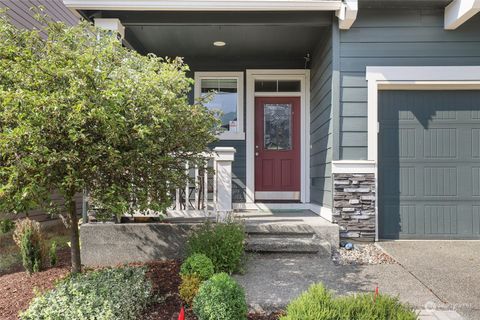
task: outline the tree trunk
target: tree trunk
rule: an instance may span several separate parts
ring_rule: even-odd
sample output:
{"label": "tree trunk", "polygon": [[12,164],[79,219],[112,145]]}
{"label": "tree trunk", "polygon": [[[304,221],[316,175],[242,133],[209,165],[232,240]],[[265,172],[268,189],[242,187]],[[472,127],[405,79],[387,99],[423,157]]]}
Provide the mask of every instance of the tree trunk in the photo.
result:
{"label": "tree trunk", "polygon": [[71,268],[72,273],[80,273],[81,271],[80,243],[79,240],[78,217],[76,213],[76,203],[72,194],[68,202],[68,210],[71,232],[70,230],[71,242]]}

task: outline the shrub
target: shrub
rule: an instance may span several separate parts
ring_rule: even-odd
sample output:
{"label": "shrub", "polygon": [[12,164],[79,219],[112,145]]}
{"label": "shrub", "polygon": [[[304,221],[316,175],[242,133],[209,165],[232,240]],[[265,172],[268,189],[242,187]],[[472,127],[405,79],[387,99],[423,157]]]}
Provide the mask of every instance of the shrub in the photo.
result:
{"label": "shrub", "polygon": [[45,249],[45,243],[41,233],[39,223],[26,218],[27,219],[18,220],[15,224],[15,230],[13,236],[15,243],[19,246],[22,258],[22,263],[25,269],[29,273],[37,272],[42,269]]}
{"label": "shrub", "polygon": [[20,315],[22,320],[54,319],[84,319],[107,320],[129,320],[138,319],[142,312],[151,300],[152,290],[152,285],[145,275],[145,268],[128,268],[109,269],[73,275],[59,283],[53,290],[35,298],[25,312]]}
{"label": "shrub", "polygon": [[42,263],[41,244],[35,240],[33,232],[31,229],[27,229],[22,235],[20,248],[22,259],[22,263],[26,271],[29,273],[39,272],[42,267]]}
{"label": "shrub", "polygon": [[214,266],[211,260],[205,254],[199,253],[195,253],[187,258],[181,266],[180,275],[194,275],[202,281],[208,280],[214,273]]}
{"label": "shrub", "polygon": [[195,275],[188,274],[186,275],[181,275],[182,280],[181,284],[179,288],[179,292],[180,296],[184,302],[188,305],[192,305],[193,300],[197,294],[199,289],[202,282],[202,280]]}
{"label": "shrub", "polygon": [[213,276],[208,280],[202,283],[193,303],[193,311],[199,320],[242,320],[247,319],[247,305],[244,291],[235,280],[225,273],[220,273]]}
{"label": "shrub", "polygon": [[349,320],[353,319],[360,320],[381,320],[385,319],[394,320],[413,320],[418,318],[412,308],[403,304],[396,298],[385,295],[379,295],[375,297],[374,294],[360,294],[352,296],[336,297],[321,284],[311,285],[308,291],[304,293],[294,300],[287,306],[286,315],[280,318],[280,320]]}
{"label": "shrub", "polygon": [[5,220],[0,220],[0,233],[2,233],[4,234],[9,232],[14,229],[15,225],[15,224],[12,220],[8,219],[3,219]]}
{"label": "shrub", "polygon": [[57,263],[57,252],[56,254],[57,249],[57,245],[56,241],[53,241],[51,244],[49,251],[49,254],[50,266],[55,266]]}
{"label": "shrub", "polygon": [[201,253],[206,255],[213,263],[216,272],[224,272],[231,273],[240,271],[241,264],[244,253],[244,247],[245,233],[242,225],[235,223],[222,223],[218,224],[206,223],[192,233],[187,242],[187,252],[190,256],[195,253]]}

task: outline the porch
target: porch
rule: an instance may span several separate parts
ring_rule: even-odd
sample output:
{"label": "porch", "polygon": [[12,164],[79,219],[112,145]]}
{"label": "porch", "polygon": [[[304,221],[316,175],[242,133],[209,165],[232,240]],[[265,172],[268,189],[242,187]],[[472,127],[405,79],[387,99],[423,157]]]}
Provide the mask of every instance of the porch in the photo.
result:
{"label": "porch", "polygon": [[[192,70],[190,76],[196,80],[189,97],[191,102],[211,92],[215,92],[214,97],[206,106],[222,111],[222,126],[225,131],[219,136],[219,140],[212,148],[230,148],[235,151],[231,165],[231,178],[224,175],[206,185],[204,177],[196,177],[195,168],[191,168],[191,177],[205,185],[196,190],[191,185],[179,191],[172,216],[191,215],[195,211],[208,209],[217,210],[219,205],[226,209],[231,198],[231,210],[274,209],[311,210],[327,219],[331,219],[331,181],[330,177],[331,147],[330,135],[331,131],[329,104],[331,72],[331,39],[334,29],[332,25],[336,19],[333,11],[301,11],[292,16],[289,12],[262,12],[256,11],[214,12],[106,10],[81,10],[82,14],[99,26],[116,31],[121,35],[123,43],[143,54],[152,52],[159,56],[182,57]],[[231,180],[231,195],[224,194],[227,181]],[[203,199],[210,199],[211,205],[198,204]]]}

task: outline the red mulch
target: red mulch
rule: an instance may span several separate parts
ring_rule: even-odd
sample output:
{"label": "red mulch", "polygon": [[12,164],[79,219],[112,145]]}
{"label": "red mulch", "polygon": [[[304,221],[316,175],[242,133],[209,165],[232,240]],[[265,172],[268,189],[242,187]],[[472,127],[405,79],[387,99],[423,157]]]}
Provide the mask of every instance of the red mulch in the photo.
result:
{"label": "red mulch", "polygon": [[[44,291],[53,287],[56,281],[69,273],[70,257],[70,248],[63,248],[58,250],[58,263],[56,267],[48,269],[30,276],[25,271],[19,271],[15,268],[13,273],[0,276],[0,319],[5,320],[9,320],[18,319],[18,312],[25,310],[28,306],[30,301],[35,295],[34,290]],[[24,270],[20,266],[19,270]]]}
{"label": "red mulch", "polygon": [[[177,320],[179,312],[183,304],[179,296],[178,289],[181,281],[179,275],[180,263],[179,261],[167,260],[147,263],[149,270],[148,274],[153,284],[155,293],[157,297],[157,302],[153,303],[140,319],[144,320]],[[279,314],[266,315],[250,314],[248,318],[250,320],[276,320],[279,318]],[[191,310],[187,309],[185,311],[187,320],[196,320],[196,319]]]}
{"label": "red mulch", "polygon": [[[59,249],[58,256],[58,266],[35,274],[31,276],[25,272],[21,271],[0,276],[0,320],[9,320],[18,319],[18,315],[19,311],[25,310],[31,300],[35,295],[34,290],[44,291],[52,288],[57,280],[66,276],[70,270],[70,253],[69,248]],[[179,270],[180,262],[172,260],[162,261],[147,263],[149,269],[148,274],[153,284],[156,300],[148,309],[140,319],[145,320],[177,320],[179,312],[183,304],[178,294],[178,288],[180,284]],[[279,314],[266,315],[250,314],[248,320],[278,320]],[[186,309],[186,320],[197,320],[190,309]]]}

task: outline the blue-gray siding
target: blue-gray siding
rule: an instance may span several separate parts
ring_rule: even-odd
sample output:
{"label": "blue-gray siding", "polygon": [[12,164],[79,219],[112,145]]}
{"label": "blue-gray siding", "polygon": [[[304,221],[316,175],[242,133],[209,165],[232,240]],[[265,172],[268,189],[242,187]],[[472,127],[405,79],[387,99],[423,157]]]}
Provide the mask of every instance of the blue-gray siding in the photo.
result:
{"label": "blue-gray siding", "polygon": [[311,145],[310,166],[311,202],[331,208],[332,202],[332,192],[331,169],[333,137],[332,132],[332,74],[333,68],[332,31],[331,29],[324,33],[324,37],[319,37],[319,44],[312,56],[311,75],[311,90],[310,123]]}
{"label": "blue-gray siding", "polygon": [[0,8],[8,8],[7,13],[13,23],[18,27],[29,29],[39,29],[42,25],[34,18],[35,12],[30,9],[36,7],[43,7],[43,13],[49,16],[54,21],[61,21],[71,25],[76,24],[79,20],[79,15],[77,15],[65,7],[62,0],[0,0]]}
{"label": "blue-gray siding", "polygon": [[340,32],[340,68],[341,74],[340,107],[340,131],[339,135],[340,151],[339,159],[357,160],[367,159],[367,83],[365,77],[366,66],[387,66],[480,65],[480,15],[476,16],[455,31],[446,31],[443,27],[443,10],[365,9],[359,11],[358,17],[351,30]]}

